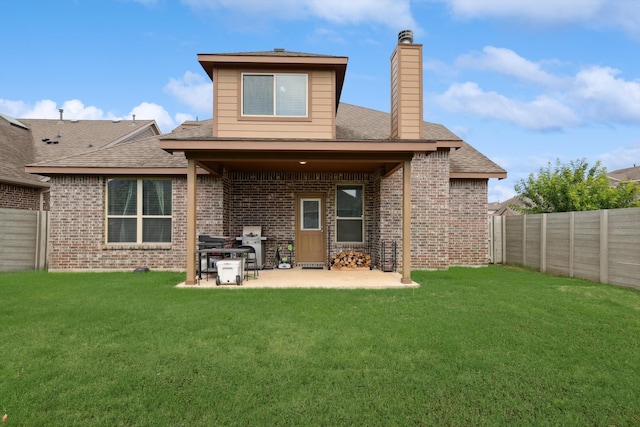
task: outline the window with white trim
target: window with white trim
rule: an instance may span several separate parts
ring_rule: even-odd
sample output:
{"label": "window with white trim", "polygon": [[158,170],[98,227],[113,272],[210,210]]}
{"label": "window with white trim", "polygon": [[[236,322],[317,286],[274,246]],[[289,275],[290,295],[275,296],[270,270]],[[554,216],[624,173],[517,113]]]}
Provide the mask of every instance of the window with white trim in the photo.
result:
{"label": "window with white trim", "polygon": [[107,243],[170,243],[172,231],[172,185],[171,180],[153,179],[108,179],[107,184]]}
{"label": "window with white trim", "polygon": [[242,116],[275,117],[307,117],[308,99],[308,74],[272,74],[242,73]]}
{"label": "window with white trim", "polygon": [[338,185],[336,191],[336,242],[360,243],[364,242],[364,193],[362,185]]}

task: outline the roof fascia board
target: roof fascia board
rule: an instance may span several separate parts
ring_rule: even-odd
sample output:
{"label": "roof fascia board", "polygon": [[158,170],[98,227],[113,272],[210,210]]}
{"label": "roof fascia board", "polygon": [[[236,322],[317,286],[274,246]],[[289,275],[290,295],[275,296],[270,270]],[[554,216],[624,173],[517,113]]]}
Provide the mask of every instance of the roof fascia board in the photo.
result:
{"label": "roof fascia board", "polygon": [[[73,167],[39,166],[26,166],[26,172],[44,175],[186,175],[188,169],[184,168],[114,168],[100,167],[96,168],[86,167]],[[199,169],[198,174],[208,175],[206,171]]]}
{"label": "roof fascia board", "polygon": [[282,64],[309,65],[346,66],[348,61],[348,57],[336,56],[292,56],[264,55],[244,55],[240,54],[236,55],[220,54],[198,54],[198,60],[202,65],[207,64],[211,65],[216,64],[220,65],[225,64],[229,65],[254,64],[260,65],[267,64]]}
{"label": "roof fascia board", "polygon": [[508,176],[506,172],[485,172],[481,173],[465,172],[459,173],[461,172],[451,172],[450,175],[450,179],[486,179],[493,178],[504,179]]}
{"label": "roof fascia board", "polygon": [[40,182],[31,180],[5,177],[0,176],[0,183],[12,185],[18,185],[36,188],[49,188],[50,184],[46,182]]}
{"label": "roof fascia board", "polygon": [[[383,152],[387,153],[400,152],[430,152],[445,148],[449,149],[462,147],[463,141],[453,141],[380,140],[352,141],[326,140],[246,140],[238,139],[234,140],[224,139],[181,140],[171,139],[159,139],[160,148],[168,152],[203,151],[227,151],[231,145],[234,151],[248,152],[252,151],[263,152],[352,152]],[[272,144],[277,141],[277,145]]]}

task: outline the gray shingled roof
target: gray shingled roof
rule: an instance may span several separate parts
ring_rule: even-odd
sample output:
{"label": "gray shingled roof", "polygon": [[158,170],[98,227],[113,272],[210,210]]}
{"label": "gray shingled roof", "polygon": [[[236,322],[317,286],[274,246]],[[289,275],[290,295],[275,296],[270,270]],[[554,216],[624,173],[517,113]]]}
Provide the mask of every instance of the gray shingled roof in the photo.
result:
{"label": "gray shingled roof", "polygon": [[478,151],[468,143],[463,142],[463,146],[459,149],[452,152],[450,156],[450,173],[473,173],[496,174],[502,174],[507,172],[504,169]]}
{"label": "gray shingled roof", "polygon": [[124,120],[120,121],[100,120],[83,120],[73,121],[69,120],[33,119],[20,119],[22,123],[30,127],[33,137],[35,152],[35,162],[39,162],[66,157],[99,149],[117,142],[160,134],[153,120]]}
{"label": "gray shingled roof", "polygon": [[34,161],[35,157],[31,131],[23,126],[21,122],[7,116],[0,115],[0,182],[7,182],[29,186],[45,187],[49,185],[43,182],[44,177],[27,173],[23,170],[25,165]]}
{"label": "gray shingled roof", "polygon": [[620,169],[607,173],[613,186],[622,181],[631,181],[640,182],[640,166],[634,166],[634,167]]}
{"label": "gray shingled roof", "polygon": [[[385,112],[357,106],[340,102],[336,119],[336,135],[338,139],[350,140],[373,139],[389,139],[390,131],[390,114]],[[423,121],[424,138],[428,140],[449,141],[460,141],[461,139],[442,125]]]}
{"label": "gray shingled roof", "polygon": [[186,168],[187,162],[183,153],[171,154],[159,148],[158,136],[126,142],[96,150],[53,160],[37,163],[31,166],[57,167],[98,168]]}
{"label": "gray shingled roof", "polygon": [[[336,139],[341,140],[388,140],[390,132],[390,117],[388,113],[340,102],[336,119]],[[171,134],[171,138],[190,139],[210,138],[213,134],[213,121],[210,119],[198,122],[188,121],[189,126],[186,130],[175,129]],[[461,141],[461,139],[445,127],[439,124],[423,122],[425,139],[441,141]],[[201,126],[193,126],[198,123]]]}
{"label": "gray shingled roof", "polygon": [[[185,167],[186,163],[183,155],[176,153],[175,157],[159,149],[159,139],[167,136],[177,139],[211,139],[213,134],[213,119],[189,123],[186,129],[176,128],[171,134],[150,138],[138,143],[120,144],[114,147],[95,150],[89,153],[65,157],[57,160],[40,162],[37,166],[68,167],[141,167],[153,168],[160,167]],[[389,140],[390,126],[390,114],[349,104],[341,103],[338,110],[336,121],[336,135],[338,140]],[[463,147],[451,153],[451,173],[506,173],[503,169],[463,141]],[[440,141],[461,141],[461,139],[442,125],[423,122],[425,139]]]}
{"label": "gray shingled roof", "polygon": [[[337,139],[388,139],[390,134],[390,114],[379,111],[340,102],[336,122]],[[463,147],[451,153],[450,173],[505,173],[505,170],[489,159],[467,143],[463,141]],[[462,141],[459,137],[442,125],[423,121],[424,138],[428,140],[445,141]]]}

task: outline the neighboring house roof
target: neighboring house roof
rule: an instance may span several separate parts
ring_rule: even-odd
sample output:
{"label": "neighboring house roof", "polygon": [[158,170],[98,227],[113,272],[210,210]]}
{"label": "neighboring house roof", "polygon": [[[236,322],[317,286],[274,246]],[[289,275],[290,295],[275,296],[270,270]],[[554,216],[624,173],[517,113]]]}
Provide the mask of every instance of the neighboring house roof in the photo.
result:
{"label": "neighboring house roof", "polygon": [[494,203],[490,203],[490,210],[494,211],[489,213],[494,216],[506,216],[521,215],[521,213],[510,206],[514,205],[519,206],[524,206],[522,202],[517,195],[501,203],[498,202]]}
{"label": "neighboring house roof", "polygon": [[488,212],[490,215],[497,211],[501,207],[501,203],[499,202],[490,202],[487,204],[487,208]]}
{"label": "neighboring house roof", "polygon": [[25,172],[24,165],[35,161],[35,156],[31,131],[25,124],[20,121],[2,114],[0,114],[0,153],[2,153],[0,160],[0,182],[17,185],[33,187],[47,187],[50,185],[44,181],[46,177],[35,175]]}
{"label": "neighboring house roof", "polygon": [[640,166],[635,166],[626,168],[613,171],[608,174],[610,185],[615,186],[619,183],[625,181],[631,181],[640,183]]}
{"label": "neighboring house roof", "polygon": [[161,134],[154,120],[63,120],[41,119],[19,119],[31,129],[33,139],[35,162],[39,162],[66,157],[80,153],[93,151],[107,146]]}
{"label": "neighboring house roof", "polygon": [[[35,171],[53,173],[49,168],[84,168],[101,168],[140,168],[186,168],[186,161],[182,153],[170,154],[159,148],[160,135],[134,143],[120,144],[91,152],[43,162],[31,165],[30,169]],[[345,103],[340,103],[336,120],[336,140],[389,140],[390,128],[390,114]],[[423,122],[425,139],[441,141],[459,141],[463,144],[461,148],[452,152],[450,170],[452,178],[472,177],[485,178],[507,174],[504,170],[472,147],[442,125]],[[201,121],[191,121],[175,129],[170,136],[184,139],[211,139],[213,134],[213,119]],[[66,173],[72,173],[69,169]]]}

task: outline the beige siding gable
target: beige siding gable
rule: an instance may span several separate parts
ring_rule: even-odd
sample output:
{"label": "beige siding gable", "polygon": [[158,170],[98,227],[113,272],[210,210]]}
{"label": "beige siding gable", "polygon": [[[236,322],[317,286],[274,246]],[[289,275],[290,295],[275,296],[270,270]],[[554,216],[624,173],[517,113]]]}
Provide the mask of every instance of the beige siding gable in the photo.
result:
{"label": "beige siding gable", "polygon": [[314,70],[308,72],[309,78],[309,116],[305,118],[254,118],[242,117],[240,100],[241,92],[241,70],[233,69],[218,69],[216,75],[218,80],[214,81],[215,119],[214,136],[224,138],[316,138],[320,139],[335,138],[335,73],[331,71]]}

